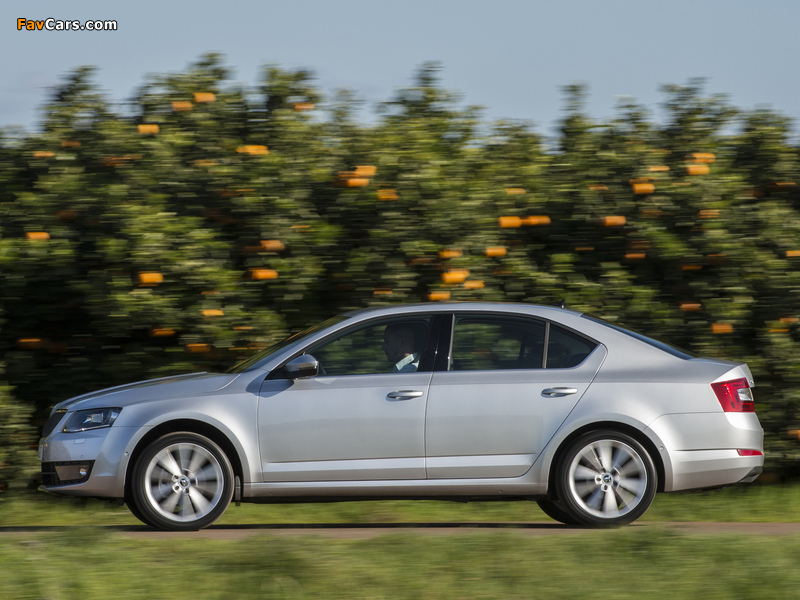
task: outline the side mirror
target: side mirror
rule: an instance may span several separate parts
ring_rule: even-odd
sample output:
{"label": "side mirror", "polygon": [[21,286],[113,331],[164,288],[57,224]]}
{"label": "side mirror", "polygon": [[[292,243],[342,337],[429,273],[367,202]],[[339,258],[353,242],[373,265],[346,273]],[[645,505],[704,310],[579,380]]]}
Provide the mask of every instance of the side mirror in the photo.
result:
{"label": "side mirror", "polygon": [[319,363],[312,355],[304,354],[293,359],[287,363],[284,368],[288,378],[293,380],[298,378],[307,377],[313,377],[319,375]]}

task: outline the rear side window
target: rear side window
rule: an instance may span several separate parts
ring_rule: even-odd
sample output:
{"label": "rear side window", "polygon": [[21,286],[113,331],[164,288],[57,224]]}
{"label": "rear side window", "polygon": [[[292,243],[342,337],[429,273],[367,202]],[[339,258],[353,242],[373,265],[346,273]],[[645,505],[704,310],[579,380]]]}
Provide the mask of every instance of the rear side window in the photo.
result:
{"label": "rear side window", "polygon": [[455,324],[451,358],[451,370],[529,369],[542,367],[545,336],[545,323],[541,321],[489,316],[485,317],[458,317]]}
{"label": "rear side window", "polygon": [[561,368],[572,368],[583,362],[597,345],[593,341],[554,324],[535,319],[523,319],[498,315],[466,315],[456,317],[451,351],[450,370],[455,371]]}

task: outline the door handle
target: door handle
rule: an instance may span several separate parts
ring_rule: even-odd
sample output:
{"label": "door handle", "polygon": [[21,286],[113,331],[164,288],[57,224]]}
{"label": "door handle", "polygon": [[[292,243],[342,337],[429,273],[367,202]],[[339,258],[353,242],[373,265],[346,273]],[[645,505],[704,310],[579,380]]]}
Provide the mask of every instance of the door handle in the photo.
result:
{"label": "door handle", "polygon": [[547,388],[541,391],[543,396],[552,397],[560,397],[577,393],[578,389],[577,388],[563,387],[556,387],[552,388]]}
{"label": "door handle", "polygon": [[388,393],[387,396],[388,398],[398,400],[406,400],[423,396],[424,392],[423,391],[409,390],[401,390]]}

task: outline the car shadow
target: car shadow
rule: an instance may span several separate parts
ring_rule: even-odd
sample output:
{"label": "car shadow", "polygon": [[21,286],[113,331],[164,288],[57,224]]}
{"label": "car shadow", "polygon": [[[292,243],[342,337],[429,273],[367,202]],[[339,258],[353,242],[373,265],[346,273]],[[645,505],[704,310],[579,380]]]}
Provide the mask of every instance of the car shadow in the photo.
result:
{"label": "car shadow", "polygon": [[[207,532],[212,531],[222,532],[248,531],[252,532],[263,531],[307,531],[320,530],[324,531],[349,530],[443,530],[472,529],[503,530],[576,530],[591,531],[595,528],[561,524],[556,522],[402,522],[398,523],[276,523],[212,525],[202,530]],[[93,529],[116,532],[154,532],[159,530],[143,525],[102,525],[98,526],[84,525],[1,526],[0,534],[29,533],[64,532],[85,529]]]}

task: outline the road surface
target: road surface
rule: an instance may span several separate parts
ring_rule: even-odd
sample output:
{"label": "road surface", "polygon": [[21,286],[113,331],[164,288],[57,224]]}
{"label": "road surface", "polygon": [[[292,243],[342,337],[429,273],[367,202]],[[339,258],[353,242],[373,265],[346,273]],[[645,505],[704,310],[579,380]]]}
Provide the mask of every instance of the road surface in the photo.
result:
{"label": "road surface", "polygon": [[[363,539],[396,533],[423,535],[456,535],[468,533],[495,531],[511,531],[530,536],[560,536],[582,534],[602,534],[603,529],[590,529],[568,526],[553,522],[510,523],[502,522],[455,522],[447,523],[334,524],[308,524],[215,525],[197,532],[162,532],[143,526],[100,526],[100,530],[118,533],[126,537],[137,539],[192,538],[197,539],[240,540],[259,535],[284,536],[314,536],[344,539]],[[739,523],[711,522],[638,522],[622,528],[635,530],[650,529],[665,529],[688,535],[709,535],[722,534],[775,536],[800,535],[800,523]],[[9,526],[0,528],[0,537],[28,536],[34,533],[46,533],[67,532],[88,528],[85,526]]]}

